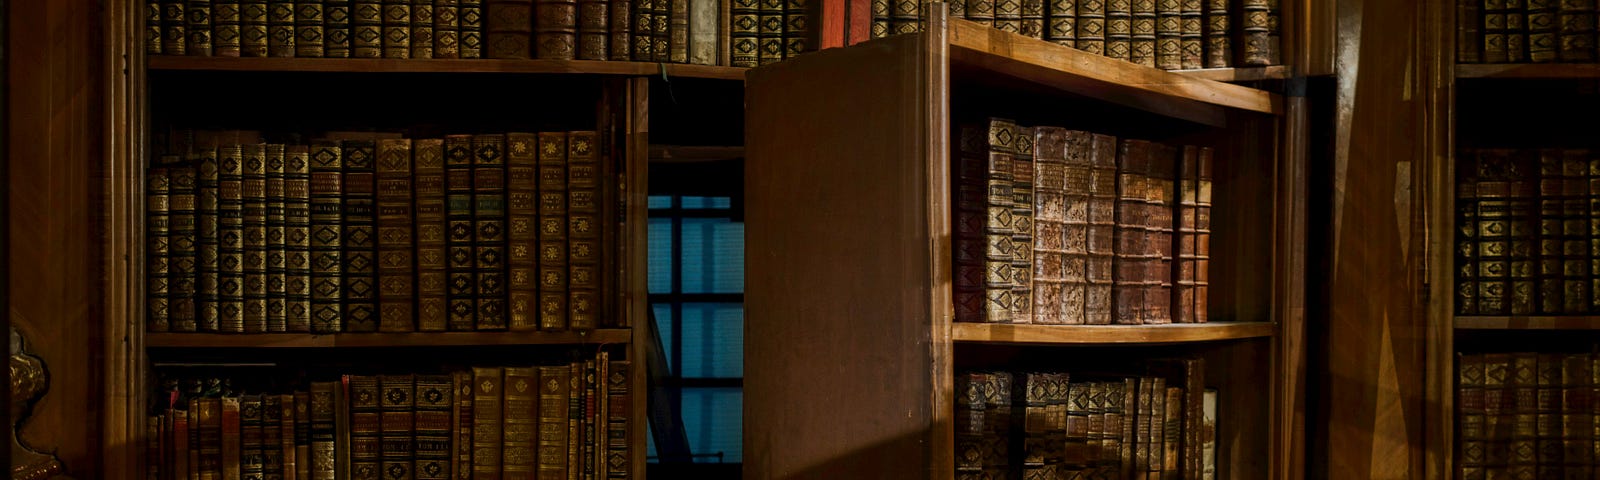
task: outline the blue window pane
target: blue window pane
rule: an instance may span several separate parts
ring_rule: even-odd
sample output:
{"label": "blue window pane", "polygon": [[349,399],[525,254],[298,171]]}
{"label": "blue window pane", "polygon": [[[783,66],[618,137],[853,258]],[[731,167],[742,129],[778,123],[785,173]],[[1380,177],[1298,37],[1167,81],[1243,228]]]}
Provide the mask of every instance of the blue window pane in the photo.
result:
{"label": "blue window pane", "polygon": [[731,208],[731,197],[713,197],[685,196],[681,198],[682,208],[689,209],[701,209],[718,208],[722,209]]}
{"label": "blue window pane", "polygon": [[742,293],[744,280],[744,224],[725,219],[705,218],[684,218],[682,222],[682,293]]}
{"label": "blue window pane", "polygon": [[657,454],[653,438],[653,429],[650,428],[648,420],[643,422],[637,422],[644,424],[646,429],[648,463],[659,463],[659,459],[655,458]]}
{"label": "blue window pane", "polygon": [[[722,454],[720,461],[725,463],[742,463],[741,429],[742,425],[742,391],[738,388],[691,388],[683,390],[682,414],[691,452],[697,455]],[[696,457],[697,462],[714,463],[720,460],[716,456]]]}
{"label": "blue window pane", "polygon": [[648,202],[647,204],[649,209],[665,209],[671,207],[671,196],[653,195],[648,197]]}
{"label": "blue window pane", "polygon": [[[672,357],[672,353],[676,348],[672,341],[672,331],[674,320],[670,304],[664,303],[660,303],[652,305],[658,331],[662,343],[663,353],[670,363]],[[677,372],[677,367],[674,365],[674,372]]]}
{"label": "blue window pane", "polygon": [[681,329],[682,327],[681,364],[674,371],[684,378],[742,378],[743,306],[738,303],[685,303],[682,308]]}
{"label": "blue window pane", "polygon": [[650,218],[648,222],[648,287],[649,293],[671,293],[671,283],[674,258],[671,251],[672,231],[672,223],[670,219],[660,218]]}

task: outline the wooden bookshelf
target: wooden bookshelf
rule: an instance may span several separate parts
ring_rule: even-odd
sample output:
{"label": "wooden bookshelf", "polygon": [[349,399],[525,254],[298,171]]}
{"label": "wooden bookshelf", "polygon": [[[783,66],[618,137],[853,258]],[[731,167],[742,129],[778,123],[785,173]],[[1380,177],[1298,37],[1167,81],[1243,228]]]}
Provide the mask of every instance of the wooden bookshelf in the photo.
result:
{"label": "wooden bookshelf", "polygon": [[1276,326],[1271,322],[1225,322],[1198,324],[1143,325],[1055,325],[989,324],[952,322],[951,339],[956,342],[974,343],[1049,345],[1090,345],[1103,344],[1148,345],[1215,341],[1270,337],[1276,333]]}
{"label": "wooden bookshelf", "polygon": [[1600,317],[1590,316],[1455,316],[1454,327],[1459,330],[1600,330]]}
{"label": "wooden bookshelf", "polygon": [[146,346],[150,348],[176,349],[195,348],[326,348],[359,347],[364,348],[409,347],[484,346],[618,344],[628,343],[631,338],[631,329],[598,329],[590,332],[429,332],[403,333],[357,333],[314,335],[299,333],[239,334],[189,333],[151,333],[146,336]]}
{"label": "wooden bookshelf", "polygon": [[1455,78],[1462,79],[1501,78],[1513,79],[1600,79],[1600,64],[1592,63],[1538,63],[1534,64],[1457,64],[1454,68]]}
{"label": "wooden bookshelf", "polygon": [[153,71],[231,71],[254,72],[340,72],[363,73],[495,73],[598,75],[615,76],[660,76],[743,81],[746,68],[685,64],[612,61],[527,59],[517,60],[495,59],[396,59],[374,58],[298,58],[187,56],[149,56],[148,68]]}
{"label": "wooden bookshelf", "polygon": [[1273,65],[1262,67],[1241,67],[1183,70],[1172,71],[1175,73],[1191,77],[1223,82],[1245,82],[1269,80],[1284,80],[1290,78],[1290,71],[1286,65]]}

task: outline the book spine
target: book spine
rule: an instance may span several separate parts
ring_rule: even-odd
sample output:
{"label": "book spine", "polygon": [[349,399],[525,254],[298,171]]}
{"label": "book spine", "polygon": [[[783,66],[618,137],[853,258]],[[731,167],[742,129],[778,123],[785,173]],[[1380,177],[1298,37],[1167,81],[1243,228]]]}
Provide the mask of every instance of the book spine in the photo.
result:
{"label": "book spine", "polygon": [[1144,412],[1140,410],[1140,399],[1139,380],[1135,377],[1125,377],[1120,380],[1121,387],[1123,420],[1118,453],[1118,467],[1116,471],[1117,478],[1132,478],[1136,463],[1136,452],[1138,444],[1139,421],[1143,419]]}
{"label": "book spine", "polygon": [[[263,31],[255,30],[257,26],[264,27],[264,17],[245,18],[241,3],[237,0],[212,0],[212,31],[208,41],[214,44],[213,55],[224,57],[241,57],[247,29],[244,23],[248,19],[251,24],[248,30],[252,36],[249,40],[253,48],[266,46]],[[198,29],[191,27],[190,34],[194,36]],[[252,6],[265,6],[255,2]],[[192,5],[195,0],[190,0]]]}
{"label": "book spine", "polygon": [[1596,4],[1594,0],[1560,0],[1557,15],[1558,54],[1560,61],[1570,63],[1593,62],[1596,57]]}
{"label": "book spine", "polygon": [[[654,4],[653,0],[636,0],[631,3],[633,23],[631,30],[631,36],[633,43],[631,55],[632,61],[654,61]],[[738,2],[734,2],[730,7],[730,11],[734,12],[734,26],[739,24],[737,15],[740,7]],[[749,52],[750,58],[755,59],[755,50],[753,42]],[[753,38],[755,25],[753,17],[750,26]],[[733,41],[737,44],[737,34]],[[751,1],[751,10],[755,4]],[[753,62],[748,66],[755,66]]]}
{"label": "book spine", "polygon": [[458,0],[435,0],[433,6],[433,17],[434,21],[433,32],[433,58],[450,59],[461,58],[461,29],[460,6]]}
{"label": "book spine", "polygon": [[1083,305],[1085,324],[1110,324],[1112,315],[1114,247],[1117,175],[1116,165],[1117,141],[1115,137],[1098,134],[1084,134],[1088,137],[1077,141],[1086,143],[1073,147],[1082,149],[1090,168],[1088,185],[1086,243],[1087,256],[1085,261],[1084,274],[1086,284]]}
{"label": "book spine", "polygon": [[278,422],[278,442],[273,446],[280,452],[278,465],[279,471],[284,480],[294,480],[301,478],[297,473],[299,462],[296,449],[296,410],[295,395],[291,393],[277,394],[278,413],[276,417]]}
{"label": "book spine", "polygon": [[607,463],[608,448],[610,395],[609,390],[609,371],[611,364],[609,353],[601,349],[596,355],[594,361],[594,371],[592,392],[594,400],[594,408],[587,416],[594,433],[589,443],[591,450],[588,458],[593,466],[592,472],[588,478],[599,480],[608,479],[609,471]]}
{"label": "book spine", "polygon": [[229,144],[219,148],[219,284],[219,332],[243,333],[245,329],[245,265],[243,160],[241,146],[237,144]]}
{"label": "book spine", "polygon": [[487,48],[485,54],[486,58],[507,59],[530,59],[533,52],[534,16],[534,0],[487,0],[484,7],[487,17],[484,22],[486,28],[485,39]]}
{"label": "book spine", "polygon": [[[229,28],[219,24],[214,27],[213,22],[220,21],[217,14],[226,13],[215,10],[211,0],[186,0],[183,11],[186,15],[187,36],[185,42],[188,55],[195,56],[210,56],[218,53],[214,50],[213,39],[213,29],[222,30]],[[237,14],[237,3],[234,1],[231,12]],[[237,24],[231,26],[231,33],[237,34]]]}
{"label": "book spine", "polygon": [[[756,67],[759,63],[759,38],[760,23],[759,0],[730,0],[731,7],[730,38],[731,58],[732,66],[739,67]],[[653,0],[634,0],[635,4],[647,3]],[[637,47],[635,51],[636,58],[638,54]]]}
{"label": "book spine", "polygon": [[1153,410],[1153,387],[1155,387],[1154,379],[1147,377],[1137,378],[1137,390],[1136,399],[1137,405],[1135,434],[1134,432],[1135,443],[1131,468],[1125,468],[1126,478],[1144,479],[1150,468],[1152,460],[1151,442]]}
{"label": "book spine", "polygon": [[[190,428],[188,439],[189,478],[216,480],[220,478],[221,444],[221,435],[220,400],[216,398],[190,399]],[[173,452],[174,456],[180,452]]]}
{"label": "book spine", "polygon": [[629,388],[630,380],[631,363],[627,361],[612,361],[607,366],[607,404],[606,415],[607,423],[606,454],[607,478],[614,479],[631,478],[630,471],[631,464],[629,432],[631,397]]}
{"label": "book spine", "polygon": [[1595,295],[1595,292],[1600,292],[1600,155],[1587,153],[1587,172],[1589,191],[1588,234],[1588,251],[1590,280],[1589,291],[1591,293],[1589,311],[1600,311],[1600,295]]}
{"label": "book spine", "polygon": [[286,247],[287,219],[286,179],[285,172],[286,153],[284,144],[268,144],[266,148],[266,274],[266,332],[287,332],[287,251]]}
{"label": "book spine", "polygon": [[1267,38],[1267,55],[1269,65],[1278,65],[1282,64],[1282,48],[1280,18],[1281,18],[1281,0],[1268,0],[1268,8],[1267,23],[1268,27]]}
{"label": "book spine", "polygon": [[459,57],[466,59],[483,57],[484,27],[482,17],[483,7],[482,0],[459,0]]}
{"label": "book spine", "polygon": [[319,58],[324,56],[324,15],[325,11],[323,2],[312,0],[297,0],[294,5],[293,21],[295,38],[293,56],[303,58]]}
{"label": "book spine", "polygon": [[1535,475],[1539,478],[1562,478],[1564,473],[1564,447],[1561,427],[1562,423],[1561,396],[1563,391],[1562,380],[1563,359],[1561,354],[1539,353],[1537,357],[1537,388],[1535,405],[1536,413],[1535,425],[1536,431],[1537,470]]}
{"label": "book spine", "polygon": [[1478,150],[1477,212],[1476,219],[1478,267],[1477,278],[1478,289],[1476,314],[1483,315],[1505,314],[1508,310],[1509,251],[1508,238],[1510,221],[1508,207],[1509,184],[1503,175],[1488,175],[1493,172],[1504,172],[1508,158],[1505,151],[1494,149]]}
{"label": "book spine", "polygon": [[474,278],[475,284],[476,330],[506,330],[506,268],[505,264],[506,236],[505,140],[502,134],[475,135],[473,142],[475,157],[473,172],[473,221],[476,232],[474,252],[476,257]]}
{"label": "book spine", "polygon": [[[985,448],[986,454],[983,460],[985,473],[994,478],[1002,478],[994,475],[1004,475],[1010,464],[1013,453],[1009,444],[1013,443],[1014,419],[1015,415],[1011,411],[1013,405],[1012,376],[1009,372],[987,372],[985,376]],[[1050,414],[1057,419],[1053,428],[1062,432],[1054,438],[1064,445],[1066,424],[1066,387],[1058,383]]]}
{"label": "book spine", "polygon": [[379,377],[379,383],[382,390],[380,420],[381,442],[381,478],[389,480],[413,480],[416,474],[412,469],[414,460],[413,451],[415,436],[414,412],[417,396],[415,376],[409,375],[385,375]]}
{"label": "book spine", "polygon": [[145,0],[145,7],[143,11],[144,26],[144,46],[146,55],[163,55],[163,50],[162,9],[160,0]]}
{"label": "book spine", "polygon": [[[1589,248],[1591,192],[1587,150],[1555,150],[1547,153],[1558,157],[1561,165],[1562,180],[1561,237],[1559,254],[1560,270],[1552,272],[1561,280],[1561,313],[1580,314],[1589,312],[1593,299],[1590,287],[1590,265]],[[1541,263],[1541,274],[1544,267]],[[1541,228],[1545,223],[1541,220]]]}
{"label": "book spine", "polygon": [[1456,63],[1479,63],[1483,62],[1482,51],[1482,17],[1480,13],[1480,0],[1456,0],[1455,11],[1456,33],[1455,37],[1456,53]]}
{"label": "book spine", "polygon": [[568,456],[568,428],[570,385],[570,366],[538,366],[540,378],[538,405],[538,452],[536,458],[538,478],[562,479],[567,478]]}
{"label": "book spine", "polygon": [[[342,375],[334,392],[334,406],[335,410],[334,427],[334,461],[336,478],[347,479],[366,478],[368,473],[354,469],[353,452],[356,444],[352,441],[356,423],[352,406],[355,390],[352,384],[352,375]],[[377,419],[375,413],[370,429],[362,431],[376,431],[377,427],[375,423]],[[365,456],[366,452],[360,452],[356,454]],[[369,401],[376,403],[377,399],[373,398]]]}
{"label": "book spine", "polygon": [[1174,261],[1173,239],[1175,226],[1174,215],[1176,208],[1174,182],[1179,149],[1158,143],[1152,152],[1154,156],[1149,164],[1151,172],[1147,198],[1150,224],[1147,228],[1147,260],[1153,263],[1153,269],[1147,272],[1145,300],[1145,306],[1151,312],[1155,323],[1172,324],[1173,265]]}
{"label": "book spine", "polygon": [[1505,11],[1505,46],[1507,62],[1512,63],[1522,63],[1528,61],[1528,18],[1525,0],[1506,0]]}
{"label": "book spine", "polygon": [[170,409],[166,415],[151,415],[146,417],[144,434],[145,480],[164,480],[163,474],[171,475],[170,469],[173,463],[167,461],[171,455],[167,450],[167,445],[172,445],[171,430],[168,426],[171,422],[166,421],[172,416]]}
{"label": "book spine", "polygon": [[416,324],[419,331],[447,331],[449,309],[447,291],[448,278],[446,200],[445,156],[442,139],[417,139],[413,141],[413,153],[414,175],[412,180],[414,192],[415,247],[414,254],[416,265]]}
{"label": "book spine", "polygon": [[[1564,459],[1567,471],[1582,475],[1593,474],[1593,437],[1594,419],[1591,409],[1590,385],[1591,369],[1589,354],[1567,354],[1562,357],[1563,366],[1562,370],[1561,413],[1561,434]],[[1481,434],[1481,422],[1477,433]]]}
{"label": "book spine", "polygon": [[605,0],[580,0],[577,21],[577,28],[578,32],[576,58],[586,60],[604,60],[608,59],[609,23],[609,6]]}
{"label": "book spine", "polygon": [[986,156],[984,176],[986,197],[983,205],[986,213],[985,228],[985,323],[1018,323],[1032,320],[1014,315],[1014,308],[1017,282],[1015,202],[1015,158],[1018,127],[1013,121],[991,117],[987,122],[986,139],[982,146],[982,155]]}
{"label": "book spine", "polygon": [[982,443],[985,409],[983,375],[978,372],[958,372],[955,377],[955,414],[954,418],[955,464],[956,476],[963,477],[982,475],[984,448]]}
{"label": "book spine", "polygon": [[1102,406],[1103,410],[1101,448],[1098,459],[1099,470],[1106,476],[1115,477],[1120,467],[1122,445],[1121,432],[1128,416],[1123,407],[1125,391],[1122,383],[1116,381],[1100,382],[1105,392],[1104,399]]}
{"label": "book spine", "polygon": [[324,56],[330,58],[347,58],[352,56],[351,24],[352,18],[352,7],[351,0],[324,0],[323,5],[323,18],[325,19],[323,35]]}
{"label": "book spine", "polygon": [[375,193],[375,143],[371,140],[344,140],[341,146],[343,154],[343,188],[342,206],[344,236],[342,246],[342,291],[344,332],[372,332],[378,329],[376,270]]}
{"label": "book spine", "polygon": [[607,2],[608,14],[608,60],[617,61],[627,61],[633,58],[634,37],[633,33],[634,23],[633,3],[629,0],[612,0]]}
{"label": "book spine", "polygon": [[1184,402],[1184,389],[1179,387],[1170,387],[1166,388],[1163,404],[1164,414],[1164,424],[1163,435],[1161,440],[1163,461],[1161,471],[1161,479],[1166,480],[1176,480],[1181,478],[1182,433]]}
{"label": "book spine", "polygon": [[1035,171],[1034,162],[1034,133],[1032,127],[1017,127],[1015,136],[1012,142],[1014,153],[1012,157],[1012,200],[1011,204],[1013,229],[1012,242],[1013,249],[1012,262],[1012,273],[1013,279],[1011,313],[1014,322],[1025,323],[1033,321],[1033,279],[1032,274],[1034,238],[1034,186]]}
{"label": "book spine", "polygon": [[296,6],[293,0],[245,0],[241,2],[242,25],[241,40],[242,56],[251,57],[295,57],[297,43],[297,33],[295,27],[295,16]]}
{"label": "book spine", "polygon": [[954,167],[956,178],[954,197],[953,227],[954,275],[953,282],[954,320],[960,322],[984,322],[987,310],[986,289],[988,244],[986,235],[987,215],[987,127],[979,124],[960,125]]}
{"label": "book spine", "polygon": [[457,480],[471,480],[474,472],[473,459],[473,439],[474,433],[473,399],[476,388],[473,373],[469,371],[459,371],[451,373],[456,394],[452,406],[452,435],[451,439],[452,465],[451,470]]}
{"label": "book spine", "polygon": [[1461,439],[1457,444],[1457,473],[1461,479],[1485,479],[1485,471],[1486,436],[1484,382],[1484,357],[1480,355],[1465,355],[1457,354],[1459,366],[1458,372],[1457,419]]}
{"label": "book spine", "polygon": [[602,177],[597,156],[599,152],[598,135],[596,131],[574,131],[568,133],[567,172],[566,182],[568,190],[567,209],[568,297],[567,301],[569,328],[581,331],[593,330],[597,324],[602,299],[599,293],[602,273],[600,265],[601,253],[607,250],[601,242],[600,187]]}
{"label": "book spine", "polygon": [[583,366],[583,378],[582,383],[584,400],[582,418],[583,441],[580,456],[583,471],[582,480],[592,480],[596,479],[597,467],[595,460],[596,449],[595,444],[597,439],[596,430],[597,409],[600,398],[600,387],[603,381],[597,381],[597,370],[596,359],[585,359]]}
{"label": "book spine", "polygon": [[308,472],[310,480],[335,480],[335,391],[338,387],[338,382],[319,382],[311,382],[309,395],[308,452]]}
{"label": "book spine", "polygon": [[311,323],[311,305],[312,265],[310,160],[308,147],[304,145],[291,145],[286,147],[284,180],[285,202],[285,289],[287,298],[285,305],[285,327],[288,332],[309,332]]}
{"label": "book spine", "polygon": [[[1068,164],[1068,131],[1055,127],[1035,127],[1033,140],[1034,192],[1033,196],[1034,218],[1032,281],[1032,324],[1062,324],[1076,320],[1081,324],[1082,258],[1073,256],[1068,250],[1073,246],[1082,247],[1083,232],[1086,226],[1086,215],[1077,216],[1078,224],[1070,223],[1074,216],[1067,208],[1072,199],[1069,195],[1067,185],[1077,181],[1087,184],[1087,169]],[[1071,312],[1069,301],[1078,301],[1075,319]],[[970,259],[958,259],[960,263],[971,264]],[[1080,179],[1072,175],[1081,171]],[[1081,192],[1088,192],[1085,184]]]}
{"label": "book spine", "polygon": [[1142,140],[1122,140],[1117,157],[1117,172],[1113,278],[1113,324],[1145,324],[1146,310],[1143,297],[1144,282],[1148,268],[1145,255],[1148,250],[1146,244],[1145,226],[1149,224],[1148,213],[1145,202],[1148,179],[1147,152],[1154,146]]}
{"label": "book spine", "polygon": [[1045,11],[1044,0],[1021,0],[1020,5],[1020,16],[1017,33],[1034,39],[1044,39],[1045,17]]}
{"label": "book spine", "polygon": [[161,0],[162,52],[167,55],[187,55],[188,30],[186,9],[187,5],[185,0]]}
{"label": "book spine", "polygon": [[477,480],[500,480],[502,473],[502,402],[503,370],[497,367],[473,367],[472,372],[474,385],[472,416],[472,479]]}
{"label": "book spine", "polygon": [[1516,175],[1511,182],[1511,196],[1508,207],[1511,215],[1511,228],[1509,241],[1510,253],[1510,312],[1515,315],[1533,314],[1536,310],[1535,255],[1537,236],[1537,179],[1533,174],[1537,167],[1531,164],[1532,156],[1517,153],[1514,157]]}
{"label": "book spine", "polygon": [[242,182],[243,248],[243,290],[244,302],[243,333],[262,333],[266,331],[267,288],[266,283],[267,231],[265,179],[265,144],[251,143],[241,145],[243,168]]}
{"label": "book spine", "polygon": [[[784,27],[784,0],[758,0],[758,12],[760,24],[758,28],[757,35],[759,50],[757,57],[759,65],[766,65],[782,60],[784,49],[783,43]],[[912,26],[921,25],[916,23],[913,15]]]}
{"label": "book spine", "polygon": [[451,480],[452,401],[454,397],[452,379],[449,375],[416,375],[415,380],[414,441],[412,473],[417,480]]}
{"label": "book spine", "polygon": [[350,28],[349,32],[350,52],[350,57],[357,58],[379,58],[383,56],[384,22],[384,6],[380,0],[350,0]]}
{"label": "book spine", "polygon": [[207,141],[195,146],[193,151],[197,173],[196,182],[195,236],[196,246],[196,331],[215,332],[219,329],[220,233],[219,218],[220,209],[219,172],[218,153],[213,141]]}
{"label": "book spine", "polygon": [[292,457],[286,454],[286,458],[293,458],[294,460],[292,465],[286,463],[286,479],[291,465],[295,479],[310,479],[313,460],[310,447],[311,402],[310,391],[297,391],[285,397],[292,397],[293,416],[284,420],[289,421],[292,417],[292,437],[286,432],[286,442],[293,443],[285,447],[293,449]]}
{"label": "book spine", "polygon": [[[1105,29],[1105,42],[1103,50],[1103,55],[1124,60],[1132,60],[1132,37],[1133,33],[1132,0],[1105,0],[1104,5]],[[1085,5],[1092,2],[1080,3],[1080,16],[1082,16]],[[1084,46],[1080,42],[1080,49]]]}
{"label": "book spine", "polygon": [[474,247],[475,229],[473,221],[473,167],[474,155],[471,135],[450,135],[444,140],[447,253],[447,273],[448,329],[454,331],[468,331],[476,329],[476,318],[474,268]]}
{"label": "book spine", "polygon": [[1089,443],[1092,428],[1092,387],[1090,382],[1072,382],[1067,385],[1065,411],[1064,445],[1061,462],[1076,467],[1088,466],[1099,452]]}
{"label": "book spine", "polygon": [[220,411],[220,480],[241,480],[243,476],[243,462],[245,453],[243,449],[242,406],[241,397],[222,397]]}
{"label": "book spine", "polygon": [[1129,60],[1137,64],[1149,67],[1157,67],[1157,49],[1158,27],[1156,6],[1157,0],[1131,0],[1130,47]]}
{"label": "book spine", "polygon": [[1268,39],[1269,26],[1268,22],[1269,10],[1267,0],[1242,0],[1240,14],[1240,31],[1241,37],[1238,41],[1240,46],[1238,64],[1244,66],[1261,66],[1270,65]]}
{"label": "book spine", "polygon": [[1194,310],[1195,323],[1207,323],[1209,319],[1209,250],[1211,229],[1210,224],[1212,204],[1214,157],[1214,150],[1210,147],[1200,147],[1198,154],[1198,190],[1195,214],[1195,225]]}
{"label": "book spine", "polygon": [[1179,30],[1180,44],[1180,68],[1185,70],[1202,68],[1204,53],[1203,42],[1202,0],[1181,0],[1179,15],[1180,26]]}
{"label": "book spine", "polygon": [[576,50],[577,20],[577,2],[573,0],[534,0],[537,11],[533,18],[533,32],[536,40],[535,47],[537,58],[550,59],[570,60],[575,58]]}
{"label": "book spine", "polygon": [[[872,38],[883,38],[892,34],[890,15],[890,0],[871,0],[871,29],[870,34]],[[736,29],[740,28],[736,20],[732,28]],[[970,13],[966,18],[971,19]],[[733,50],[739,52],[738,47]]]}
{"label": "book spine", "polygon": [[1180,0],[1155,0],[1156,11],[1155,28],[1156,36],[1155,61],[1157,68],[1165,70],[1176,70],[1182,68],[1183,50],[1183,12]]}
{"label": "book spine", "polygon": [[377,181],[377,220],[379,312],[378,330],[386,332],[403,332],[416,330],[415,317],[415,284],[413,274],[413,212],[412,139],[383,139],[378,141],[376,171]]}
{"label": "book spine", "polygon": [[1205,0],[1204,25],[1203,29],[1205,54],[1204,63],[1205,68],[1224,68],[1229,66],[1233,56],[1231,49],[1231,24],[1228,0]]}
{"label": "book spine", "polygon": [[281,398],[275,394],[265,394],[260,396],[260,440],[259,461],[261,465],[262,479],[267,480],[280,480],[284,479],[281,418],[282,409]]}
{"label": "book spine", "polygon": [[1508,467],[1508,473],[1514,478],[1535,478],[1538,458],[1537,449],[1537,386],[1536,379],[1537,357],[1531,353],[1517,353],[1511,355],[1511,368],[1508,382],[1513,398],[1511,415],[1512,419]]}
{"label": "book spine", "polygon": [[1464,148],[1457,151],[1457,191],[1456,207],[1457,211],[1456,226],[1456,276],[1455,311],[1457,315],[1473,315],[1479,311],[1478,296],[1479,285],[1478,220],[1478,184],[1476,156],[1474,151]]}
{"label": "book spine", "polygon": [[689,63],[690,19],[689,13],[691,0],[668,0],[668,61],[675,63]]}
{"label": "book spine", "polygon": [[1482,12],[1483,18],[1483,63],[1505,63],[1509,61],[1507,46],[1507,14],[1506,7],[1508,0],[1483,0]]}
{"label": "book spine", "polygon": [[1526,20],[1528,32],[1527,44],[1529,61],[1537,63],[1547,63],[1556,61],[1558,57],[1559,36],[1556,32],[1557,26],[1557,4],[1559,0],[1526,0],[1527,9]]}
{"label": "book spine", "polygon": [[1077,48],[1076,38],[1078,34],[1077,10],[1079,2],[1075,0],[1049,0],[1047,7],[1047,23],[1045,31],[1045,39],[1057,44],[1071,48]]}
{"label": "book spine", "polygon": [[568,254],[567,250],[568,196],[568,135],[564,132],[540,132],[539,137],[539,229],[538,236],[539,258],[539,315],[540,329],[548,331],[557,331],[568,329]]}
{"label": "book spine", "polygon": [[538,330],[538,289],[537,285],[538,261],[536,254],[538,242],[538,137],[532,133],[508,133],[506,137],[508,241],[511,246],[507,251],[508,283],[508,329],[516,331]]}
{"label": "book spine", "polygon": [[[783,35],[784,51],[784,58],[790,58],[813,49],[808,42],[810,24],[808,0],[784,0],[784,31]],[[715,65],[714,47],[711,47],[712,57],[704,64]],[[706,7],[708,17],[713,16],[715,11],[714,7]],[[1042,26],[1043,21],[1041,8],[1039,22]],[[710,41],[715,44],[714,35],[709,35]],[[709,2],[699,2],[715,5]],[[1029,0],[1038,2],[1043,0]]]}
{"label": "book spine", "polygon": [[992,25],[995,29],[1011,33],[1020,33],[1021,27],[1021,4],[1020,0],[999,0],[994,3],[993,16],[994,20]]}
{"label": "book spine", "polygon": [[163,166],[149,168],[146,180],[146,242],[147,270],[146,325],[147,331],[160,332],[170,331],[170,242],[170,202],[171,168]]}
{"label": "book spine", "polygon": [[502,461],[503,480],[533,480],[536,474],[537,426],[537,402],[541,383],[537,367],[508,367],[504,369],[505,379],[504,387]]}
{"label": "book spine", "polygon": [[[339,461],[340,465],[347,465],[355,480],[368,480],[381,477],[383,433],[382,426],[382,403],[383,393],[377,376],[357,375],[348,375],[347,380],[349,396],[345,400],[349,415],[347,454],[339,454],[340,458],[348,457],[348,463]],[[342,435],[339,442],[343,443]]]}
{"label": "book spine", "polygon": [[433,0],[410,0],[410,20],[409,24],[410,38],[409,58],[428,59],[435,58],[435,47],[434,32],[435,14]]}
{"label": "book spine", "polygon": [[309,153],[310,167],[310,242],[310,331],[314,333],[337,333],[342,331],[344,325],[341,310],[342,291],[341,282],[344,261],[342,261],[343,218],[341,200],[343,196],[342,151],[337,142],[319,141],[312,145]]}
{"label": "book spine", "polygon": [[671,33],[670,27],[671,21],[671,0],[658,0],[651,3],[652,37],[652,60],[658,63],[664,63],[670,61],[671,55],[670,41]]}
{"label": "book spine", "polygon": [[1196,223],[1198,206],[1198,169],[1200,147],[1185,145],[1182,149],[1178,170],[1177,193],[1178,200],[1177,225],[1174,238],[1175,250],[1175,286],[1172,297],[1172,319],[1174,323],[1196,323],[1195,305],[1196,273],[1198,252]]}

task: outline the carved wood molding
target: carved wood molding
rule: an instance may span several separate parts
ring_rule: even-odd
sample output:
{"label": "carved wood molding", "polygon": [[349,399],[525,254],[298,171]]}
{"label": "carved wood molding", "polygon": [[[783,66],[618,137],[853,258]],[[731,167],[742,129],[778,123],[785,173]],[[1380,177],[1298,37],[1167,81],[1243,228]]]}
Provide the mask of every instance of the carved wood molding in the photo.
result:
{"label": "carved wood molding", "polygon": [[48,390],[49,378],[46,366],[40,358],[27,353],[26,344],[20,332],[13,326],[10,331],[11,424],[11,479],[16,480],[40,480],[52,478],[67,478],[62,475],[64,467],[61,461],[52,455],[39,452],[23,443],[20,437],[21,426],[31,412],[33,406]]}

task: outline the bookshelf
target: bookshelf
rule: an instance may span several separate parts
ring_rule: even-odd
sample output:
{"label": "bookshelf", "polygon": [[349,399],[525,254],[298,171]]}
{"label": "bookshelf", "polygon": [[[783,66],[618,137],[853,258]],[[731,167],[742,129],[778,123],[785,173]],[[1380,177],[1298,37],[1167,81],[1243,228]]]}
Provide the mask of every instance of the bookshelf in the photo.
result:
{"label": "bookshelf", "polygon": [[148,70],[156,71],[305,72],[444,73],[494,73],[629,76],[660,76],[743,81],[746,68],[687,64],[613,61],[529,59],[519,60],[489,59],[390,59],[239,57],[169,56],[149,56]]}
{"label": "bookshelf", "polygon": [[[751,70],[746,81],[747,301],[745,411],[746,477],[954,478],[955,372],[970,367],[1023,369],[1083,362],[1110,367],[1118,361],[1186,355],[1203,358],[1210,385],[1235,393],[1219,404],[1218,479],[1297,478],[1289,452],[1298,451],[1296,390],[1302,389],[1299,312],[1288,308],[1294,282],[1290,265],[1300,264],[1294,205],[1305,192],[1293,187],[1301,161],[1278,140],[1291,108],[1278,93],[1113,60],[991,29],[934,12],[922,33],[891,36]],[[1217,149],[1217,192],[1212,226],[1211,323],[1160,325],[1004,325],[953,322],[951,193],[954,122],[992,115],[1016,119],[1019,124],[1064,126],[1134,138],[1208,145]]]}
{"label": "bookshelf", "polygon": [[583,332],[432,332],[410,333],[357,333],[318,335],[297,333],[267,334],[148,333],[145,344],[147,348],[176,349],[234,348],[255,349],[294,348],[339,348],[352,347],[375,348],[410,347],[457,347],[509,345],[514,346],[610,344],[625,344],[631,342],[631,330],[609,328]]}

